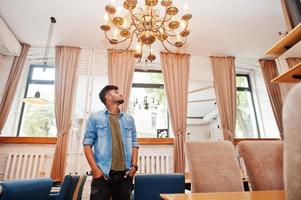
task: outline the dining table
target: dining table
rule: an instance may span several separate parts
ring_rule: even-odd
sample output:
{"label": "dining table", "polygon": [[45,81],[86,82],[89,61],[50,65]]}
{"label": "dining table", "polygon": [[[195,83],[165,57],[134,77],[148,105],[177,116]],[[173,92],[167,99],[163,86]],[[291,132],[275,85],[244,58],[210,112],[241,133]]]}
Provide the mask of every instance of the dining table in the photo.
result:
{"label": "dining table", "polygon": [[260,191],[240,192],[225,192],[205,193],[192,193],[164,194],[160,194],[160,197],[164,200],[285,200],[285,194],[284,190],[274,190],[272,191]]}

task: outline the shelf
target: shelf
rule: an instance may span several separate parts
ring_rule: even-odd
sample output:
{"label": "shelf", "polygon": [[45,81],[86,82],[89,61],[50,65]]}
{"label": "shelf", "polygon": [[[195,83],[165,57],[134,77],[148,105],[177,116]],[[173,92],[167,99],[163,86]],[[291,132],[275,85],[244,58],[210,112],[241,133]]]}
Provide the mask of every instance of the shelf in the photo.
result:
{"label": "shelf", "polygon": [[275,44],[272,48],[268,50],[265,54],[267,57],[268,58],[273,59],[277,58],[282,54],[293,46],[301,40],[301,23],[298,25],[293,29],[283,38]]}
{"label": "shelf", "polygon": [[3,143],[10,144],[56,144],[57,138],[58,137],[11,137],[1,136],[0,139],[0,144],[5,144]]}
{"label": "shelf", "polygon": [[294,83],[299,82],[301,81],[301,63],[298,63],[298,64],[290,69],[284,73],[280,75],[271,81],[271,82],[275,83],[286,82]]}

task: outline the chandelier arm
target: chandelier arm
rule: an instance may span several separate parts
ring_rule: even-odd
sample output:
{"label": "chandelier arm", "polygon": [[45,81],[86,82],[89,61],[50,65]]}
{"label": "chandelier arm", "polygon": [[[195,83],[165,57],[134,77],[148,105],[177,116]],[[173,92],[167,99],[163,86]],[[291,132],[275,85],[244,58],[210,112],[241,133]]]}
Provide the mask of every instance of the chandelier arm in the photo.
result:
{"label": "chandelier arm", "polygon": [[128,30],[126,31],[130,30],[130,29],[132,25],[131,23],[130,26],[126,28],[118,25],[115,25],[113,22],[112,16],[113,15],[109,14],[109,20],[113,26],[121,30]]}
{"label": "chandelier arm", "polygon": [[104,34],[106,38],[110,41],[111,39],[107,36],[107,32],[105,30]]}
{"label": "chandelier arm", "polygon": [[[150,14],[151,18],[151,22],[153,22],[153,20],[156,20],[156,15],[155,10],[157,9],[154,9],[153,5],[151,5]],[[152,25],[152,29],[154,29],[154,25]]]}
{"label": "chandelier arm", "polygon": [[[115,45],[122,43],[128,39],[129,37],[130,36],[127,37],[124,39],[120,41],[119,42],[116,38],[117,42]],[[105,32],[105,37],[110,41],[112,40],[107,36],[107,32]]]}
{"label": "chandelier arm", "polygon": [[[143,31],[143,28],[139,26],[140,22],[141,21],[133,18],[132,20],[135,27],[137,29],[141,32]],[[138,22],[139,23],[136,22],[137,20]]]}
{"label": "chandelier arm", "polygon": [[138,9],[138,15],[142,16],[143,15],[144,15],[143,9],[140,7]]}
{"label": "chandelier arm", "polygon": [[[186,36],[182,46],[180,47],[178,47],[173,43],[167,39],[166,40],[169,44],[177,48],[181,48],[186,42],[187,41],[186,38]],[[182,41],[181,40],[181,42],[182,42]]]}
{"label": "chandelier arm", "polygon": [[132,21],[132,22],[136,28],[137,29],[140,31],[142,31],[140,27],[138,27],[138,25],[134,22],[137,21],[141,24],[142,22],[141,23],[140,19],[138,19],[136,15],[132,12],[132,8],[129,9]]}
{"label": "chandelier arm", "polygon": [[187,30],[188,26],[188,22],[189,24],[188,20],[183,20],[186,21],[185,26],[186,27],[182,28],[184,29],[178,32],[180,33],[184,31]]}
{"label": "chandelier arm", "polygon": [[178,35],[176,34],[169,34],[166,30],[166,29],[162,27],[163,32],[167,35],[171,37],[176,37]]}
{"label": "chandelier arm", "polygon": [[[166,30],[164,26],[164,28],[162,27],[163,32],[167,35],[171,37],[175,37],[179,34],[171,34],[166,31],[173,31],[171,30]],[[184,28],[181,32],[180,30],[179,33],[184,32],[182,31],[186,30],[187,26],[186,25],[185,30]]]}
{"label": "chandelier arm", "polygon": [[169,16],[171,17],[167,19],[163,22],[167,22],[171,20],[172,18],[172,16]]}
{"label": "chandelier arm", "polygon": [[[158,30],[162,27],[166,19],[167,15],[167,9],[166,7],[164,16],[160,25],[157,29]],[[170,19],[171,19],[171,18],[170,17]]]}
{"label": "chandelier arm", "polygon": [[[133,41],[133,38],[134,34],[137,30],[136,28],[131,35],[131,38],[129,43],[127,47],[123,50],[119,51],[119,53],[123,53],[127,51],[130,47]],[[129,38],[129,37],[128,36],[128,38]]]}
{"label": "chandelier arm", "polygon": [[156,17],[156,13],[156,11],[158,15],[157,16],[160,17],[160,11],[158,9],[154,9],[153,12]]}
{"label": "chandelier arm", "polygon": [[[166,28],[164,24],[162,28],[165,28],[163,29],[167,32],[164,32],[170,36],[175,36],[177,35],[168,34],[167,31],[171,32],[175,30],[169,29],[167,27]],[[187,29],[189,24],[188,20],[183,20],[187,22],[184,24],[186,24],[183,30],[178,32],[182,32]]]}
{"label": "chandelier arm", "polygon": [[176,30],[168,29],[167,26],[166,28],[164,24],[162,28],[164,29],[165,33],[169,35],[170,36],[177,36],[177,34],[174,35],[174,34],[167,33],[170,32],[177,30],[175,29]]}
{"label": "chandelier arm", "polygon": [[176,47],[175,44],[174,44],[170,41],[167,39],[165,40],[171,45],[175,47]]}
{"label": "chandelier arm", "polygon": [[183,44],[182,46],[186,44],[187,40],[187,37],[184,37],[184,41],[183,42],[182,40]]}
{"label": "chandelier arm", "polygon": [[[132,15],[135,19],[135,20],[139,21],[140,24],[142,24],[142,20],[141,22],[140,17],[141,19],[140,15],[139,10],[142,10],[143,11],[141,7],[138,8],[138,13],[136,13],[136,14],[132,12],[132,8],[130,11],[131,11],[131,17]],[[137,15],[139,16],[136,16]]]}
{"label": "chandelier arm", "polygon": [[127,37],[126,38],[122,40],[117,42],[117,44],[119,44],[124,42],[129,39],[129,36]]}
{"label": "chandelier arm", "polygon": [[162,44],[165,49],[166,50],[170,53],[174,54],[173,53],[175,52],[173,52],[166,47],[163,41],[161,41]]}

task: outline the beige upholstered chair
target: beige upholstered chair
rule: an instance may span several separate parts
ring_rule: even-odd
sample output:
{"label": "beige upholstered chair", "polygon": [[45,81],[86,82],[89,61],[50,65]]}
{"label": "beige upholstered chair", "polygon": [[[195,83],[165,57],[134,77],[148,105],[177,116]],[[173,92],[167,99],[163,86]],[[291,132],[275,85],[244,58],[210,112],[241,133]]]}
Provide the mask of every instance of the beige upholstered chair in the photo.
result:
{"label": "beige upholstered chair", "polygon": [[192,192],[222,192],[243,191],[243,184],[238,162],[235,152],[234,147],[232,143],[228,141],[224,141],[220,142],[216,141],[199,141],[197,142],[187,142],[186,145],[187,156],[189,165],[191,181],[191,186]]}
{"label": "beige upholstered chair", "polygon": [[291,89],[287,97],[286,96],[286,101],[284,105],[283,114],[284,136],[284,143],[285,141],[284,150],[284,168],[285,180],[286,200],[301,200],[301,172],[300,174],[301,168],[301,107],[300,109],[301,101],[301,85],[300,83]]}
{"label": "beige upholstered chair", "polygon": [[243,141],[238,144],[238,149],[239,155],[243,158],[247,171],[247,173],[250,179],[251,183],[252,190],[284,190],[283,171],[283,141]]}

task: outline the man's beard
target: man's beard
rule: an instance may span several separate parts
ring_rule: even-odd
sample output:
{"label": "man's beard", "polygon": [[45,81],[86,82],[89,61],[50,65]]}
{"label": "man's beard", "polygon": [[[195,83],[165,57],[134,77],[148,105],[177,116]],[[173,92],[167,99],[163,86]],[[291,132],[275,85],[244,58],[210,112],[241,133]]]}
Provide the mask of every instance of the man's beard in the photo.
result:
{"label": "man's beard", "polygon": [[120,105],[124,103],[124,99],[119,99],[121,100],[117,100],[116,102],[119,106]]}

